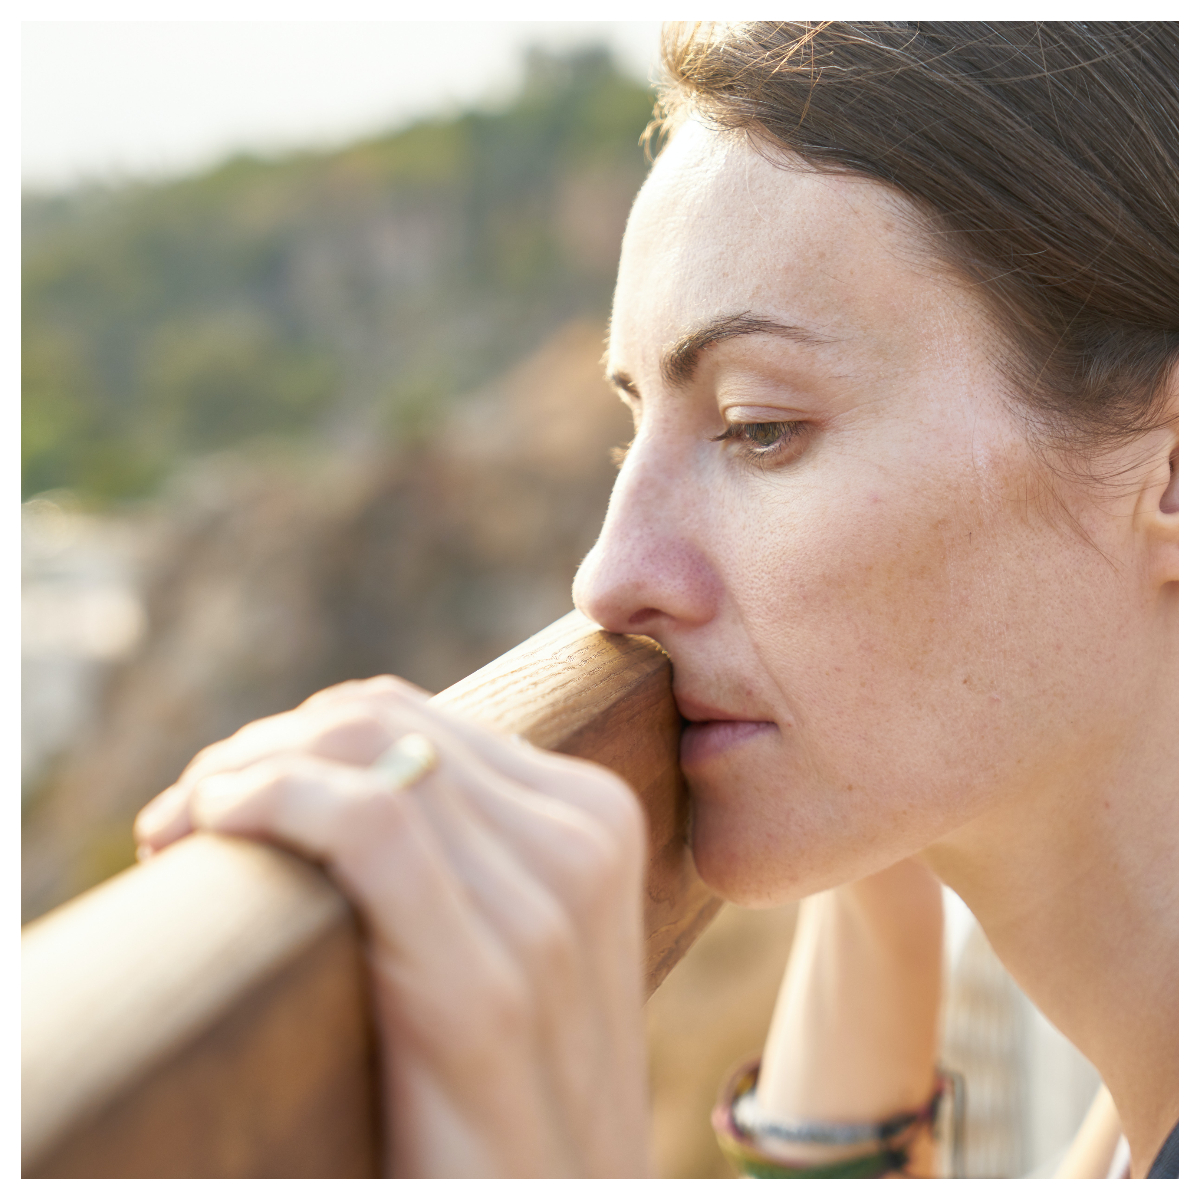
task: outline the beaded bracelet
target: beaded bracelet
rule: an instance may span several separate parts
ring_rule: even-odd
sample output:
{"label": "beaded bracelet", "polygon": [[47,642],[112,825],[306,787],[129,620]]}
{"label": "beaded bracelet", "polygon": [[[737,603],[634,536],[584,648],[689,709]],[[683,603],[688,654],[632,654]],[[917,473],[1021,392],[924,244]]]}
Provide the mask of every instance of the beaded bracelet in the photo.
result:
{"label": "beaded bracelet", "polygon": [[[723,1154],[742,1175],[759,1178],[876,1178],[907,1167],[911,1142],[921,1127],[934,1124],[944,1094],[951,1093],[954,1108],[952,1174],[957,1175],[960,1167],[963,1093],[960,1077],[939,1070],[933,1095],[923,1108],[898,1114],[882,1122],[846,1124],[820,1121],[786,1122],[763,1118],[754,1112],[755,1091],[760,1065],[757,1059],[738,1067],[726,1081],[712,1114],[712,1125]],[[867,1153],[831,1162],[785,1162],[767,1153],[757,1141],[762,1136],[812,1145],[874,1145]]]}

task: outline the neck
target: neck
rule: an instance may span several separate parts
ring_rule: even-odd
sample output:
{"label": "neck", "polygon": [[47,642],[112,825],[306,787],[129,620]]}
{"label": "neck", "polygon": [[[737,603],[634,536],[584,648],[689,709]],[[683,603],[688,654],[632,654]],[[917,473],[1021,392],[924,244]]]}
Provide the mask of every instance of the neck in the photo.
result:
{"label": "neck", "polygon": [[1167,688],[1168,704],[1151,704],[1117,746],[1086,768],[1077,763],[1056,782],[1011,804],[1000,805],[925,852],[926,861],[975,913],[999,957],[1028,996],[1097,1068],[1111,1092],[1131,1148],[1131,1175],[1143,1177],[1178,1116],[1178,728],[1174,697]]}

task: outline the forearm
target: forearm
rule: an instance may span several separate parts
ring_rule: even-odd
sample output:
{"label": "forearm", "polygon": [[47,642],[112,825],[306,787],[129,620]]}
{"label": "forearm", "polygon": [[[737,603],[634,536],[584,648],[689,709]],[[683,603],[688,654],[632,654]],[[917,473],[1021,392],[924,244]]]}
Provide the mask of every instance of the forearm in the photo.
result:
{"label": "forearm", "polygon": [[[875,876],[811,898],[803,903],[794,946],[765,1047],[757,1091],[759,1110],[781,1120],[878,1121],[902,1111],[916,1109],[928,1101],[934,1082],[941,982],[942,908],[940,884],[925,867],[909,860]],[[912,1163],[918,1174],[928,1168],[926,1146]]]}
{"label": "forearm", "polygon": [[1106,1178],[1122,1133],[1119,1118],[1108,1089],[1101,1086],[1066,1154],[1055,1172],[1055,1178]]}

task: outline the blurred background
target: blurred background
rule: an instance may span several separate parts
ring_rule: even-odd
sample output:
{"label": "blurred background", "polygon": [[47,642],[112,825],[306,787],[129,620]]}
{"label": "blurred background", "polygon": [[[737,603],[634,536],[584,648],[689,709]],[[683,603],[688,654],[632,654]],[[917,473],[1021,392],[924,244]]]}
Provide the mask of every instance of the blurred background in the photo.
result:
{"label": "blurred background", "polygon": [[614,472],[607,450],[628,437],[627,420],[599,377],[602,334],[626,212],[647,168],[638,139],[652,108],[648,79],[657,44],[656,26],[116,23],[28,25],[24,81],[23,344],[25,919],[132,862],[131,814],[175,776],[199,747],[337,680],[392,671],[439,691],[568,610],[572,572],[597,532]]}
{"label": "blurred background", "polygon": [[[651,114],[658,27],[649,23],[55,23],[23,26],[23,94],[23,920],[28,920],[133,863],[132,816],[206,744],[341,679],[393,672],[439,691],[569,610],[571,575],[598,532],[614,472],[608,451],[629,437],[628,417],[603,384],[598,364],[625,216],[648,167],[639,137]],[[728,1175],[708,1127],[708,1111],[725,1070],[760,1049],[789,945],[796,908],[754,913],[728,908],[649,1005],[657,1164],[663,1175]],[[1019,1175],[1042,1166],[1068,1137],[1095,1089],[1095,1075],[1016,991],[966,912],[955,910],[951,948],[956,994],[946,1051],[973,1081],[971,1174]]]}

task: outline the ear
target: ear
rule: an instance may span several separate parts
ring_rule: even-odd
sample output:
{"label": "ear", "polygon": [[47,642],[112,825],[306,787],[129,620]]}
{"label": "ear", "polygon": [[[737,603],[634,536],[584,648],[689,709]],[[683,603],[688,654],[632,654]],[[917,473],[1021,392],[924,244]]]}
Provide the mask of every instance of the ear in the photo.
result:
{"label": "ear", "polygon": [[1176,367],[1165,384],[1171,389],[1169,412],[1174,415],[1173,428],[1158,431],[1135,512],[1136,528],[1146,548],[1151,581],[1157,587],[1170,583],[1177,583],[1179,578],[1179,441],[1177,429],[1178,401],[1178,371]]}

